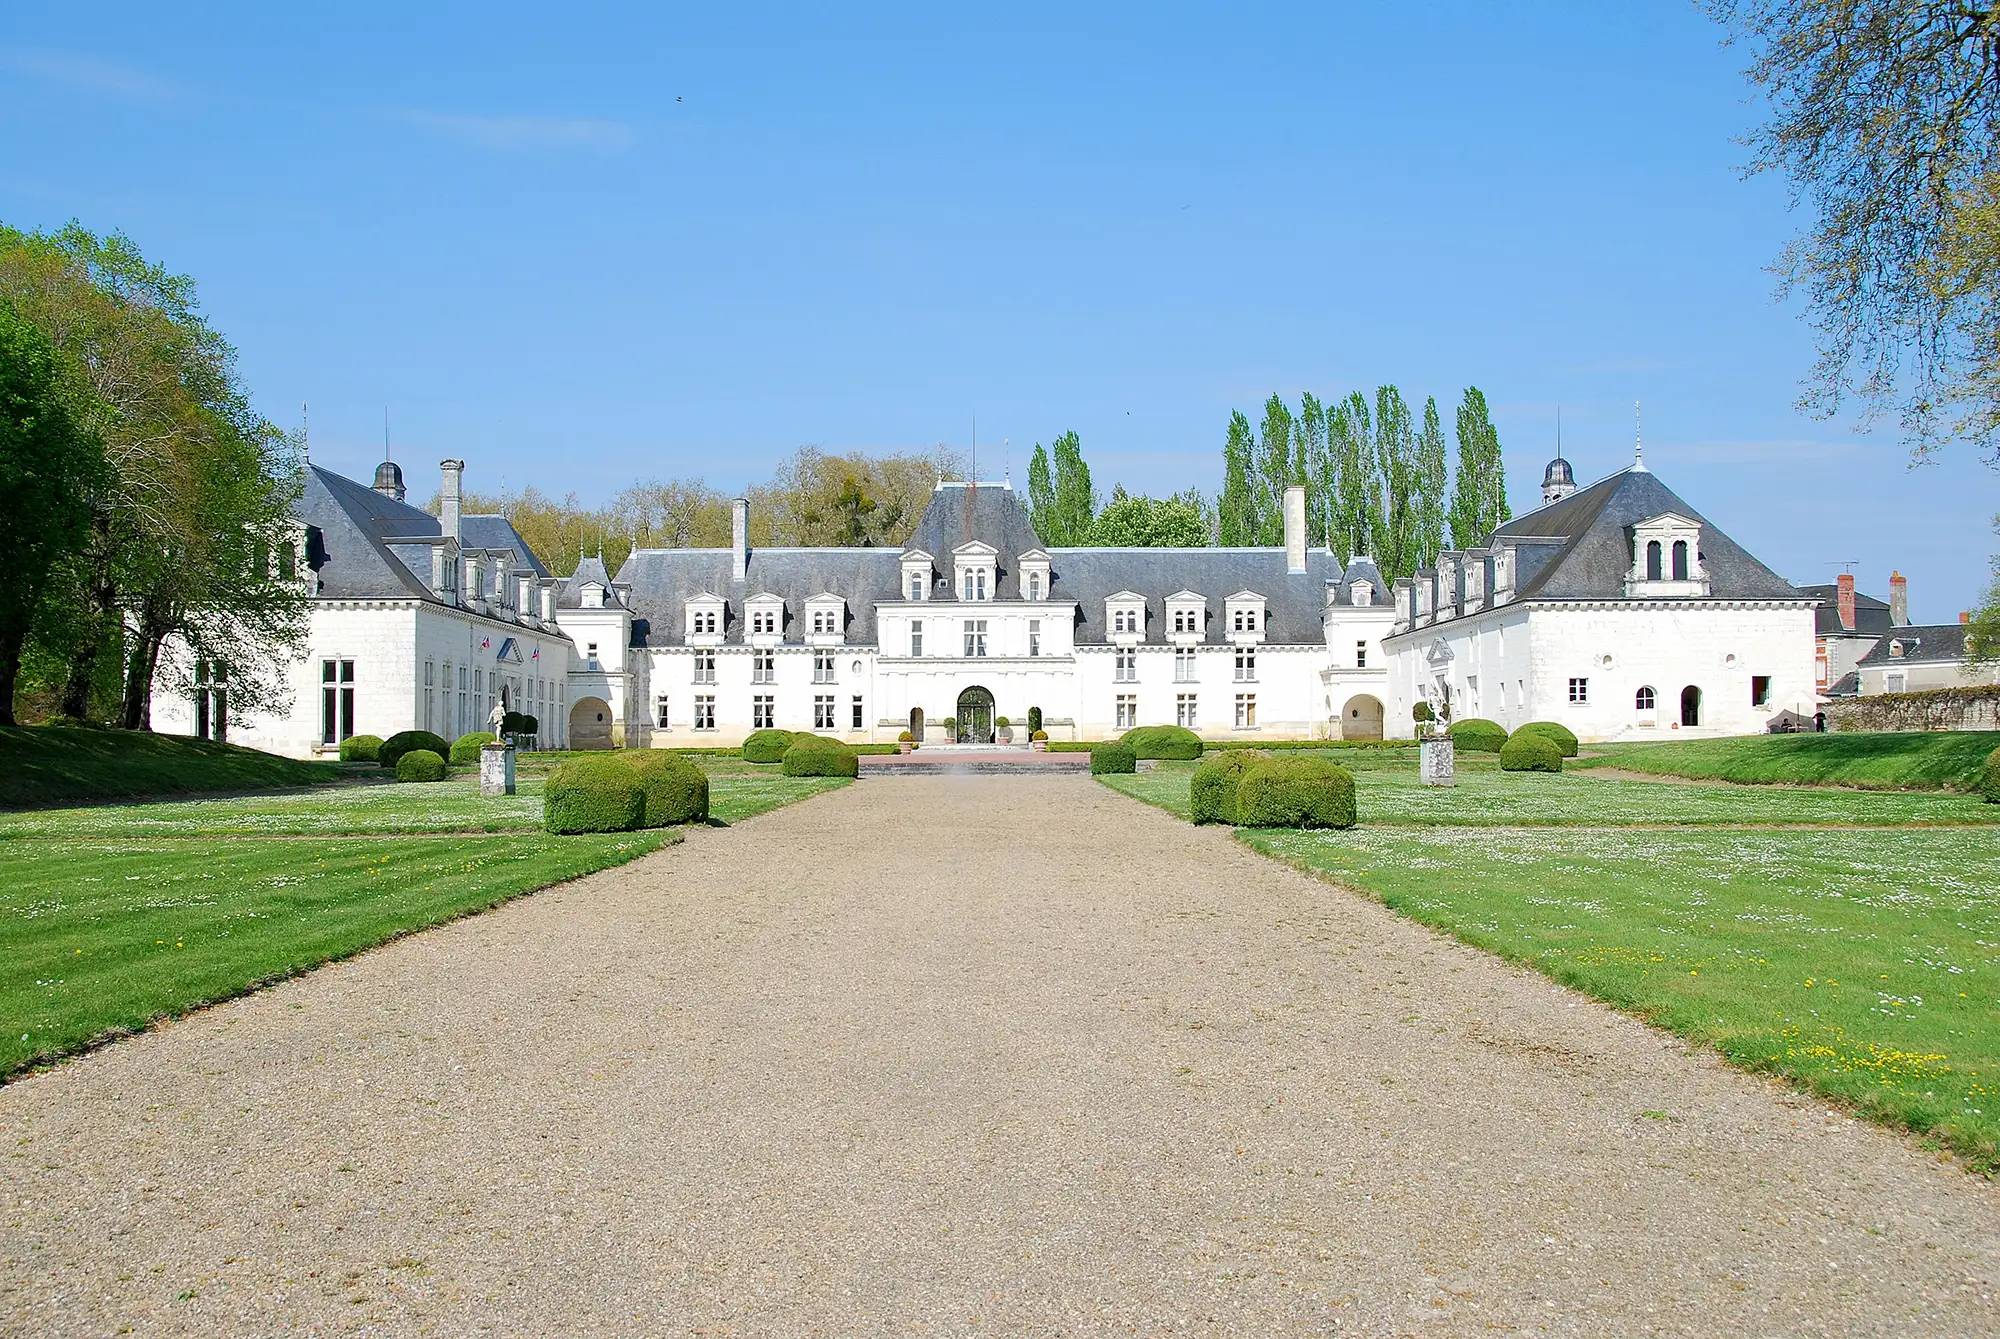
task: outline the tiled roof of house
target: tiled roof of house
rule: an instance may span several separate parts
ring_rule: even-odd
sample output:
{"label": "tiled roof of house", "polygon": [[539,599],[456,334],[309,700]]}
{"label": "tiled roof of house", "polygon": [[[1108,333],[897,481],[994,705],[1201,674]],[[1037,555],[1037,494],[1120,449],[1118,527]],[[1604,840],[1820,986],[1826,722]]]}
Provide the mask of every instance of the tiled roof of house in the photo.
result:
{"label": "tiled roof of house", "polygon": [[1840,623],[1838,605],[1839,589],[1837,583],[1802,585],[1797,588],[1802,594],[1823,601],[1816,610],[1816,634],[1823,636],[1881,636],[1890,630],[1890,606],[1885,602],[1857,591],[1855,595],[1856,625],[1855,629],[1846,629]]}
{"label": "tiled roof of house", "polygon": [[1912,625],[1891,629],[1857,664],[1858,668],[1916,662],[1958,662],[1964,660],[1966,625],[1955,623],[1943,625]]}

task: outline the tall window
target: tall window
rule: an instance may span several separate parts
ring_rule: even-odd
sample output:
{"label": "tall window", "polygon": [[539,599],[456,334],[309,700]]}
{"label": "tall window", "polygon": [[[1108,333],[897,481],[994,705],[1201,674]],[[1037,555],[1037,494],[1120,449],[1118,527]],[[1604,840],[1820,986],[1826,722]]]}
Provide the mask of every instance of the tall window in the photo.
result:
{"label": "tall window", "polygon": [[1355,662],[1356,668],[1367,668],[1368,644],[1365,640],[1357,640],[1355,646]]}
{"label": "tall window", "polygon": [[1588,689],[1589,679],[1582,677],[1571,677],[1568,681],[1568,699],[1571,704],[1584,705],[1588,703],[1589,697]]}
{"label": "tall window", "polygon": [[226,741],[228,717],[226,668],[223,662],[203,659],[196,662],[194,698],[197,738]]}
{"label": "tall window", "polygon": [[1184,728],[1193,729],[1198,727],[1197,708],[1197,695],[1192,693],[1184,693],[1176,695],[1176,724]]}
{"label": "tall window", "polygon": [[692,631],[696,634],[714,634],[717,630],[717,612],[711,609],[696,610],[693,616],[692,623]]}
{"label": "tall window", "polygon": [[752,724],[754,729],[767,729],[775,727],[775,697],[770,695],[755,695],[752,699]]}
{"label": "tall window", "polygon": [[1178,633],[1199,633],[1199,611],[1193,607],[1182,606],[1174,610],[1174,631]]}
{"label": "tall window", "polygon": [[1258,630],[1255,610],[1248,607],[1240,606],[1234,609],[1232,617],[1232,630],[1236,632],[1253,632]]}
{"label": "tall window", "polygon": [[775,653],[767,649],[753,651],[752,671],[752,682],[759,684],[770,684],[775,682]]}
{"label": "tall window", "polygon": [[987,655],[987,620],[966,620],[964,627],[964,655],[969,658],[974,657],[983,657]]}
{"label": "tall window", "polygon": [[984,601],[987,596],[987,574],[985,568],[967,568],[962,570],[962,599],[968,602]]}
{"label": "tall window", "polygon": [[835,697],[831,695],[815,695],[814,700],[814,730],[831,730],[836,728],[835,719],[836,714]]}
{"label": "tall window", "polygon": [[1237,694],[1235,698],[1235,727],[1239,729],[1252,729],[1257,728],[1256,699],[1254,694]]}
{"label": "tall window", "polygon": [[910,626],[910,656],[914,658],[923,657],[923,620],[912,620]]}
{"label": "tall window", "polygon": [[350,659],[327,659],[322,661],[322,744],[335,745],[355,734],[355,662]]}
{"label": "tall window", "polygon": [[1672,576],[1675,581],[1685,581],[1689,579],[1689,554],[1688,545],[1685,540],[1678,540],[1673,543],[1672,554]]}
{"label": "tall window", "polygon": [[851,728],[856,731],[864,729],[863,698],[859,695],[854,695],[851,701]]}
{"label": "tall window", "polygon": [[1120,649],[1115,654],[1114,681],[1124,683],[1136,682],[1136,650]]}
{"label": "tall window", "polygon": [[602,669],[599,658],[599,645],[595,642],[587,642],[585,654],[586,668],[592,670]]}
{"label": "tall window", "polygon": [[1139,611],[1127,608],[1121,608],[1114,611],[1114,633],[1135,633],[1140,631],[1139,620]]}
{"label": "tall window", "polygon": [[914,602],[922,600],[924,591],[924,577],[920,572],[912,571],[909,575],[909,599]]}
{"label": "tall window", "polygon": [[1041,619],[1031,619],[1028,623],[1028,654],[1032,657],[1039,657],[1041,653]]}
{"label": "tall window", "polygon": [[656,697],[656,727],[663,730],[670,728],[669,698],[663,694]]}
{"label": "tall window", "polygon": [[1115,701],[1115,711],[1116,727],[1121,731],[1137,727],[1137,697],[1130,695],[1118,695]]}
{"label": "tall window", "polygon": [[1254,682],[1256,678],[1256,651],[1249,649],[1239,649],[1235,655],[1234,679],[1239,682]]}
{"label": "tall window", "polygon": [[1197,681],[1196,668],[1196,650],[1192,647],[1176,647],[1174,653],[1175,683],[1191,683]]}
{"label": "tall window", "polygon": [[1765,675],[1754,675],[1751,679],[1751,697],[1753,707],[1763,708],[1769,705],[1770,698],[1771,676]]}
{"label": "tall window", "polygon": [[813,682],[819,684],[830,684],[835,682],[834,654],[830,652],[816,652],[814,658]]}
{"label": "tall window", "polygon": [[427,660],[424,665],[423,728],[428,731],[435,731],[434,719],[434,687],[435,663]]}
{"label": "tall window", "polygon": [[760,609],[752,613],[752,634],[775,634],[778,630],[778,614],[776,610]]}
{"label": "tall window", "polygon": [[829,609],[816,609],[813,614],[813,633],[831,634],[838,631],[836,611]]}
{"label": "tall window", "polygon": [[1646,579],[1650,581],[1660,581],[1663,575],[1662,546],[1660,541],[1653,540],[1647,542],[1645,559]]}
{"label": "tall window", "polygon": [[697,731],[706,730],[711,731],[716,729],[715,700],[714,695],[697,695],[694,700],[694,715],[692,726]]}
{"label": "tall window", "polygon": [[1027,598],[1031,601],[1039,601],[1041,597],[1041,576],[1039,572],[1031,572],[1028,577],[1028,591]]}
{"label": "tall window", "polygon": [[716,657],[714,651],[696,651],[693,660],[693,682],[697,684],[714,684],[716,680]]}

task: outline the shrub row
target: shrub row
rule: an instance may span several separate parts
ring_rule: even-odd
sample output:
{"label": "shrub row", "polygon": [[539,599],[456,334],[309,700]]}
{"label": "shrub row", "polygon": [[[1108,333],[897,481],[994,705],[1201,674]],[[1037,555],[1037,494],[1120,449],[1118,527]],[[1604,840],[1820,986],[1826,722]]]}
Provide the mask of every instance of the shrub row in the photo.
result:
{"label": "shrub row", "polygon": [[705,821],[709,812],[709,782],[705,773],[685,757],[666,750],[638,750],[571,760],[552,771],[545,783],[545,824],[552,833],[610,832]]}
{"label": "shrub row", "polygon": [[1481,718],[1470,718],[1452,723],[1446,732],[1453,741],[1455,752],[1479,752],[1498,753],[1509,737],[1507,730],[1495,722]]}
{"label": "shrub row", "polygon": [[1091,775],[1128,774],[1136,772],[1137,755],[1131,746],[1122,742],[1107,742],[1089,746]]}
{"label": "shrub row", "polygon": [[1183,727],[1171,725],[1138,726],[1125,732],[1118,741],[1130,748],[1138,759],[1163,760],[1189,760],[1201,758],[1203,751],[1203,742],[1195,732]]}
{"label": "shrub row", "polygon": [[1301,756],[1271,756],[1228,751],[1204,762],[1195,772],[1190,785],[1191,816],[1196,823],[1218,822],[1250,827],[1349,828],[1357,822],[1354,778],[1347,770],[1320,758]]}
{"label": "shrub row", "polygon": [[394,769],[406,753],[421,750],[430,752],[442,759],[451,754],[451,745],[435,733],[425,730],[412,730],[397,733],[382,741],[377,748],[377,761],[383,768]]}

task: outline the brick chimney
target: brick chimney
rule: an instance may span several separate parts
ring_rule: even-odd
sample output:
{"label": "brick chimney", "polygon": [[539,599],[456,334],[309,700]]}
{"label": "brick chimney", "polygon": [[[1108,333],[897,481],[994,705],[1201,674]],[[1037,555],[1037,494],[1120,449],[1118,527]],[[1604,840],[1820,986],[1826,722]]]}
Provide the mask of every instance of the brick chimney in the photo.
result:
{"label": "brick chimney", "polygon": [[1908,610],[1907,579],[1901,575],[1899,571],[1894,571],[1890,580],[1890,621],[1892,626],[1901,627],[1910,625]]}
{"label": "brick chimney", "polygon": [[1971,618],[1970,611],[1960,611],[1959,621],[1961,625],[1969,625]]}
{"label": "brick chimney", "polygon": [[1852,573],[1842,573],[1837,578],[1837,607],[1840,624],[1843,630],[1851,632],[1856,629],[1856,602],[1855,579]]}

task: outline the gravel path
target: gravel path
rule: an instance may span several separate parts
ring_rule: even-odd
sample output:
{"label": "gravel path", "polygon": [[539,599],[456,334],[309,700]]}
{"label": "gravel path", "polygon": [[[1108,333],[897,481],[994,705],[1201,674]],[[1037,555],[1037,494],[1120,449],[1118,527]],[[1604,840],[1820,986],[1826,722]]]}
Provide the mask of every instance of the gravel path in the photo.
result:
{"label": "gravel path", "polygon": [[1081,778],[874,779],[341,964],[0,1089],[8,1151],[0,1229],[0,1331],[10,1334],[1005,1335],[1557,1334],[1968,1335],[1999,1332],[1997,1192],[1890,1135],[1721,1065],[1627,1019]]}

